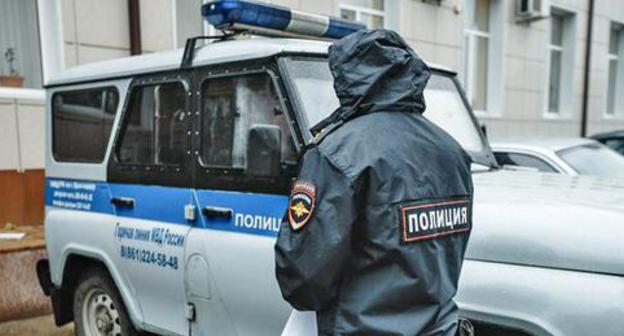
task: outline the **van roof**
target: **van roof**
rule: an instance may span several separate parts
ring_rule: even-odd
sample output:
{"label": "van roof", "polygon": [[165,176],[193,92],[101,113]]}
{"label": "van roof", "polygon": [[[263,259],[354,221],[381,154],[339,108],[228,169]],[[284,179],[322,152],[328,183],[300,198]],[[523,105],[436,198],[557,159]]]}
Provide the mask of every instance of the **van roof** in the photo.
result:
{"label": "van roof", "polygon": [[[223,41],[208,44],[196,49],[193,61],[193,66],[199,66],[268,57],[283,53],[297,53],[326,55],[328,48],[331,43],[323,41],[300,39],[278,38],[265,38],[259,37],[243,39]],[[167,51],[121,58],[72,67],[62,72],[50,79],[46,86],[53,86],[114,78],[121,78],[136,75],[161,71],[173,70],[180,67],[184,49]],[[429,64],[430,67],[447,72],[454,72],[446,67]]]}

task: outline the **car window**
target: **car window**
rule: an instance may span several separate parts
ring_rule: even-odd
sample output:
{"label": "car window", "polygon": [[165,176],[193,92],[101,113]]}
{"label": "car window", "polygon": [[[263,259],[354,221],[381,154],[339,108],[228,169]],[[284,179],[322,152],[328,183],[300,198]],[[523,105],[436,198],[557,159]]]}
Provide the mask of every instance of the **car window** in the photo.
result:
{"label": "car window", "polygon": [[600,143],[591,143],[562,150],[557,153],[561,158],[580,174],[593,175],[622,176],[624,173],[624,157]]}
{"label": "car window", "polygon": [[296,150],[282,106],[276,92],[272,79],[268,73],[212,78],[203,82],[201,88],[202,130],[201,159],[203,164],[209,166],[245,168],[249,130],[255,125],[274,125],[280,127],[282,135],[282,146],[281,153],[282,161],[289,162],[295,162],[297,158]]}
{"label": "car window", "polygon": [[54,157],[57,161],[94,163],[103,162],[117,109],[119,97],[116,87],[105,87],[61,92],[55,93],[52,99],[52,144]]}
{"label": "car window", "polygon": [[117,158],[120,163],[127,164],[150,165],[178,165],[182,163],[187,149],[185,110],[186,105],[185,88],[181,82],[172,82],[160,84],[136,86],[132,91],[125,117],[124,128],[121,134],[121,141],[117,153]]}
{"label": "car window", "polygon": [[522,154],[515,153],[499,152],[495,152],[494,154],[497,161],[500,165],[527,167],[534,168],[541,172],[557,173],[556,169],[545,161],[541,159],[534,156]]}
{"label": "car window", "polygon": [[624,139],[610,139],[605,142],[605,143],[608,147],[614,150],[623,155],[624,155]]}

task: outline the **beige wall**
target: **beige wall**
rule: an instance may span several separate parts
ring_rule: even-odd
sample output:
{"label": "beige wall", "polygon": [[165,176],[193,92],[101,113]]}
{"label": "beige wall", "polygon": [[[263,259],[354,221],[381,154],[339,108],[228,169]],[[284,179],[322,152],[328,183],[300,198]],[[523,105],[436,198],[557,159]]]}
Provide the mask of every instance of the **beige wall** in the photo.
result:
{"label": "beige wall", "polygon": [[[574,64],[572,76],[572,105],[570,109],[563,110],[560,117],[552,120],[544,116],[546,101],[547,77],[547,61],[550,24],[549,20],[541,20],[528,25],[518,25],[513,18],[513,3],[507,3],[508,10],[505,27],[502,33],[506,35],[504,65],[502,70],[505,74],[505,108],[500,114],[481,118],[488,126],[492,137],[512,135],[539,135],[576,136],[580,134],[580,126],[584,73],[585,49],[587,29],[587,11],[588,1],[552,0],[552,6],[576,13],[576,32],[574,54]],[[624,22],[624,2],[615,0],[596,1],[592,41],[589,106],[589,134],[612,129],[624,128],[624,115],[614,119],[605,119],[607,80],[607,48],[610,23],[614,21]]]}
{"label": "beige wall", "polygon": [[42,90],[10,89],[0,88],[0,226],[8,222],[18,225],[43,224],[44,206],[44,126],[44,99]]}
{"label": "beige wall", "polygon": [[[461,53],[461,45],[462,19],[461,12],[456,12],[456,8],[461,10],[460,0],[452,0],[442,1],[440,6],[412,0],[386,0],[386,27],[400,32],[404,37],[420,55],[429,61],[447,66],[456,69],[460,67]],[[340,0],[269,0],[268,2],[289,7],[294,9],[335,16],[339,15]]]}
{"label": "beige wall", "polygon": [[0,97],[0,133],[1,137],[0,146],[0,170],[15,170],[42,169],[44,165],[44,103],[43,98],[39,99],[11,99]]}
{"label": "beige wall", "polygon": [[[588,0],[551,0],[551,5],[575,13],[574,65],[571,75],[571,106],[554,119],[545,117],[547,78],[547,63],[550,22],[547,18],[524,26],[515,22],[514,1],[504,0],[490,0],[500,7],[500,23],[492,30],[491,45],[495,39],[500,46],[490,69],[492,88],[488,98],[492,101],[485,114],[479,114],[479,118],[488,126],[489,133],[493,138],[511,135],[524,135],[577,136],[580,130]],[[436,1],[386,0],[386,26],[399,31],[422,57],[430,62],[456,69],[463,78],[465,0],[443,0],[439,7]],[[112,58],[127,56],[129,52],[127,0],[62,0],[66,62],[68,66]],[[624,127],[624,114],[612,119],[605,119],[608,38],[611,21],[624,22],[624,0],[601,0],[596,2],[592,51],[589,108],[589,133]],[[198,0],[140,0],[143,52],[152,52],[182,46],[187,36],[176,36],[178,31],[195,34],[202,23],[199,11],[196,16],[188,14],[198,6]],[[338,15],[341,0],[266,0],[272,3],[292,8],[321,14]],[[186,9],[180,1],[193,1],[193,5]]]}
{"label": "beige wall", "polygon": [[[529,25],[516,24],[514,13],[514,1],[492,0],[501,2],[504,14],[504,22],[499,29],[491,32],[493,37],[498,34],[502,41],[502,63],[490,70],[500,73],[500,82],[496,81],[491,85],[502,85],[501,94],[488,99],[500,99],[500,105],[489,107],[487,113],[478,115],[488,127],[489,134],[494,138],[513,135],[576,136],[580,134],[580,122],[581,118],[588,0],[552,0],[551,5],[574,13],[576,29],[571,106],[555,119],[545,118],[547,78],[547,64],[550,23],[548,19],[534,22]],[[422,56],[430,62],[441,64],[457,70],[462,77],[463,72],[463,33],[465,10],[463,0],[442,1],[441,6],[420,1],[406,0],[386,0],[399,2],[399,14],[394,26]],[[624,115],[608,119],[603,116],[606,108],[608,38],[611,21],[624,22],[624,1],[616,0],[596,1],[591,61],[588,134],[624,127]],[[305,9],[320,13],[337,14],[337,1],[273,0],[272,2],[300,9]]]}
{"label": "beige wall", "polygon": [[[129,34],[128,0],[63,0],[62,15],[66,67],[115,58],[129,56],[129,49],[130,45]],[[174,45],[174,2],[170,0],[140,0],[140,12],[142,48],[144,53],[171,49]]]}

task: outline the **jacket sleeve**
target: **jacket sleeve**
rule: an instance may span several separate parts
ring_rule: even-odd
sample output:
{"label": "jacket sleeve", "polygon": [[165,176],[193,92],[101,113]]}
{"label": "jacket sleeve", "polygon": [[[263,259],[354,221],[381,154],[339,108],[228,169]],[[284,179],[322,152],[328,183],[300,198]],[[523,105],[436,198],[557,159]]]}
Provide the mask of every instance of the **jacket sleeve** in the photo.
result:
{"label": "jacket sleeve", "polygon": [[[342,171],[316,148],[311,148],[304,155],[300,172],[291,192],[289,205],[283,220],[275,248],[276,258],[276,275],[284,298],[294,307],[299,310],[321,310],[335,299],[341,278],[341,273],[350,254],[351,235],[352,227],[357,215],[355,203],[355,195],[352,185]],[[297,200],[300,195],[298,191],[299,186],[305,187],[308,196],[313,196],[310,216],[304,223],[305,217],[297,218],[295,210],[301,206]]]}

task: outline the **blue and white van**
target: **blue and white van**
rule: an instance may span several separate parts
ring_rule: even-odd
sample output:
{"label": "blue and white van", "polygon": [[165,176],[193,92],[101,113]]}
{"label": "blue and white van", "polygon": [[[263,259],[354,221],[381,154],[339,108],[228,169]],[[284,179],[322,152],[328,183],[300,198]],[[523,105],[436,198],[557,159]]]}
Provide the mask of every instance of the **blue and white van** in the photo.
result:
{"label": "blue and white van", "polygon": [[[132,335],[151,333],[163,335],[229,335],[246,336],[281,335],[292,310],[282,298],[275,279],[273,246],[287,203],[288,187],[296,174],[298,157],[312,136],[309,129],[339,106],[326,60],[329,43],[318,39],[337,38],[364,27],[342,20],[291,11],[281,7],[243,1],[223,0],[203,5],[203,16],[227,33],[202,47],[194,44],[205,37],[189,39],[186,49],[120,59],[71,68],[51,81],[46,92],[46,208],[45,231],[49,259],[38,262],[37,271],[44,292],[51,296],[57,325],[74,321],[77,336]],[[616,251],[622,240],[614,240],[621,228],[624,183],[505,171],[500,171],[453,71],[431,64],[432,76],[425,92],[426,116],[457,139],[474,160],[475,200],[475,227],[464,268],[458,299],[462,314],[475,320],[485,335],[587,335],[586,330],[603,330],[594,334],[617,335],[612,323],[623,321],[623,258],[612,256],[606,261],[607,250]],[[582,204],[583,213],[602,219],[603,239],[589,242],[569,228],[584,217],[567,218]],[[591,307],[600,322],[566,318]],[[603,301],[598,309],[594,297],[620,298]],[[250,35],[285,35],[290,38],[255,37]],[[573,247],[593,245],[583,252]],[[594,288],[591,294],[577,288]]]}

